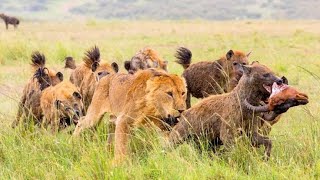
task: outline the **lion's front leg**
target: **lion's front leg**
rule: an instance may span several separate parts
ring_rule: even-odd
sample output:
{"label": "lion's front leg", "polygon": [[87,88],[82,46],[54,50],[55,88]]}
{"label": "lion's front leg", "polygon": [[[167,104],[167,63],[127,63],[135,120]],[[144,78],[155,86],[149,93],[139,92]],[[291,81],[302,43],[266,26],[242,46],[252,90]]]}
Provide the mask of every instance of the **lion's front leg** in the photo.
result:
{"label": "lion's front leg", "polygon": [[115,132],[115,163],[119,163],[123,161],[127,155],[128,153],[128,146],[129,136],[131,129],[132,123],[133,125],[134,120],[137,116],[133,114],[129,114],[127,115],[122,115],[117,118]]}

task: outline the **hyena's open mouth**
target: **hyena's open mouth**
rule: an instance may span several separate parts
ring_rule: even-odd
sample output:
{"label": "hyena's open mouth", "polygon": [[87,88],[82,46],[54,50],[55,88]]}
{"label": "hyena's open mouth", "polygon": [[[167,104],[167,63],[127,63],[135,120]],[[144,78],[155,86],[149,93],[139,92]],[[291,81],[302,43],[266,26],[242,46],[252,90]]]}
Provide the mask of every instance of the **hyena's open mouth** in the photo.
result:
{"label": "hyena's open mouth", "polygon": [[271,94],[269,98],[270,98],[284,90],[288,88],[289,87],[288,85],[283,83],[279,85],[275,82],[274,82],[271,89]]}

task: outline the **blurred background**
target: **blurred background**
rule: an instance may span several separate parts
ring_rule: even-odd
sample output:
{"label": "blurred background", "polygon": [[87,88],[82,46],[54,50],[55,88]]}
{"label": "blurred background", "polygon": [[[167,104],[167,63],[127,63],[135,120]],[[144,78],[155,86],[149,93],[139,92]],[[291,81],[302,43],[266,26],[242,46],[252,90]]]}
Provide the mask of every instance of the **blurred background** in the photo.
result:
{"label": "blurred background", "polygon": [[140,19],[147,20],[154,19],[158,20],[177,19],[195,19],[218,20],[231,20],[254,19],[320,19],[320,0],[230,0],[96,0],[96,1],[82,0],[0,0],[0,12],[19,17],[25,20],[78,20],[91,18],[100,19]]}

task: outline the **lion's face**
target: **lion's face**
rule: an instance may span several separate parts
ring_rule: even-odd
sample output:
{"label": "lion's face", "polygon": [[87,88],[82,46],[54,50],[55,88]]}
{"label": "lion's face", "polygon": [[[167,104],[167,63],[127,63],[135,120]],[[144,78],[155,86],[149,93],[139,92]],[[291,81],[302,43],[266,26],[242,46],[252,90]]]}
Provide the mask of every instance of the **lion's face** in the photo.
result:
{"label": "lion's face", "polygon": [[83,112],[83,107],[82,98],[79,92],[76,91],[71,94],[68,94],[60,95],[55,102],[55,106],[58,112],[60,119],[66,120],[66,122],[70,122],[76,124],[79,120],[81,116],[83,116],[82,110]]}
{"label": "lion's face", "polygon": [[147,81],[146,93],[147,107],[153,107],[156,111],[155,115],[165,120],[174,118],[179,117],[184,110],[186,110],[186,92],[187,94],[186,84],[184,80],[176,75],[167,74],[165,75],[161,75],[152,77],[151,79]]}

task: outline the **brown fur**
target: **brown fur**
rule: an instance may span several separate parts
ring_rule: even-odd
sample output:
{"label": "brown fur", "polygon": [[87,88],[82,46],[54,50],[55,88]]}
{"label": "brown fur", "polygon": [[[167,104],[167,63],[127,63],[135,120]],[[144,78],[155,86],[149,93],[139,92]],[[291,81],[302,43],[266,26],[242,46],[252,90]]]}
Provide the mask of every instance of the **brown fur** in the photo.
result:
{"label": "brown fur", "polygon": [[[33,76],[25,86],[23,90],[23,94],[20,100],[17,115],[15,120],[12,125],[12,127],[16,127],[20,122],[22,115],[23,117],[23,121],[28,120],[26,119],[32,118],[38,125],[41,121],[42,117],[42,112],[40,106],[41,88],[42,88],[38,82]],[[48,84],[55,86],[55,85],[59,83],[63,80],[63,76],[61,72],[56,72],[53,70],[45,68],[45,64],[46,60],[44,55],[39,53],[40,52],[34,52],[31,57],[32,62],[31,64],[33,75],[39,69],[45,70],[43,72],[47,74],[48,76]]]}
{"label": "brown fur", "polygon": [[43,124],[46,128],[50,123],[53,132],[56,132],[59,128],[62,128],[73,123],[76,124],[79,119],[82,115],[83,104],[81,100],[81,96],[78,90],[75,85],[68,81],[65,81],[55,86],[51,86],[43,90],[43,92],[41,96],[40,105],[44,115],[44,119]]}
{"label": "brown fur", "polygon": [[13,25],[15,29],[17,28],[20,22],[16,17],[11,17],[6,15],[2,13],[1,15],[0,13],[0,19],[1,17],[4,21],[6,26],[6,29],[8,29],[8,25],[11,24]]}
{"label": "brown fur", "polygon": [[151,68],[159,68],[164,70],[167,71],[167,64],[168,62],[163,60],[158,54],[156,51],[150,48],[145,48],[136,53],[136,55],[132,57],[133,58],[129,61],[125,61],[125,69],[131,74],[133,74],[139,70],[141,70]]}
{"label": "brown fur", "polygon": [[91,127],[98,123],[106,112],[111,113],[111,120],[116,123],[115,134],[115,155],[116,159],[122,159],[127,153],[127,144],[131,127],[149,123],[154,124],[158,127],[163,130],[167,129],[167,121],[180,116],[180,113],[186,109],[185,101],[186,97],[186,86],[184,80],[177,76],[178,75],[169,74],[162,70],[149,69],[147,70],[142,70],[133,75],[129,74],[114,74],[102,79],[99,83],[93,97],[92,103],[89,108],[86,117],[79,122],[74,133],[75,136],[79,135],[84,129]]}
{"label": "brown fur", "polygon": [[206,97],[213,94],[219,94],[229,92],[236,86],[238,82],[241,77],[242,73],[241,65],[248,65],[248,57],[250,53],[246,55],[240,51],[234,51],[230,50],[226,55],[215,61],[204,61],[192,64],[191,63],[192,54],[190,50],[182,47],[178,49],[176,56],[178,60],[176,62],[182,65],[185,69],[182,75],[186,79],[188,91],[187,100],[187,107],[190,108],[191,106],[191,95],[197,98],[201,98]]}
{"label": "brown fur", "polygon": [[176,144],[185,140],[191,135],[204,136],[211,141],[221,138],[222,143],[228,147],[233,145],[236,137],[240,135],[242,131],[252,137],[252,143],[256,146],[264,145],[266,147],[265,154],[268,158],[270,155],[272,146],[271,141],[267,137],[261,136],[258,132],[258,125],[257,114],[245,107],[244,102],[245,100],[257,106],[264,97],[270,95],[264,88],[263,84],[270,86],[277,81],[281,81],[281,79],[276,77],[273,72],[266,67],[257,63],[256,63],[251,66],[244,67],[244,74],[241,78],[238,85],[229,93],[218,95],[212,95],[206,98],[186,111],[182,113],[182,118],[180,118],[180,122],[176,125],[170,135],[169,140],[172,144]]}
{"label": "brown fur", "polygon": [[115,62],[110,65],[109,63],[101,63],[100,56],[100,52],[98,48],[97,47],[93,47],[93,48],[87,51],[85,56],[83,60],[83,64],[77,66],[74,61],[74,60],[70,58],[66,59],[66,63],[65,67],[67,68],[74,69],[70,77],[70,81],[76,85],[80,90],[81,95],[82,93],[84,106],[85,112],[89,106],[91,102],[92,98],[97,82],[103,77],[109,74],[112,74],[118,72],[118,66]]}

